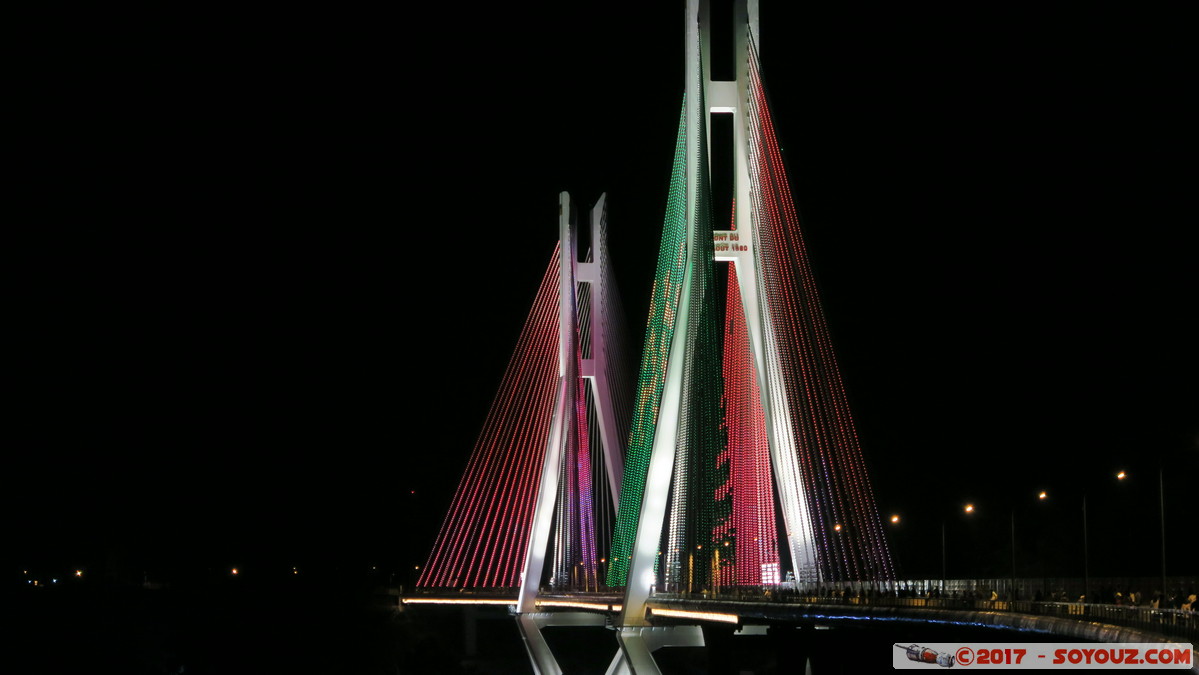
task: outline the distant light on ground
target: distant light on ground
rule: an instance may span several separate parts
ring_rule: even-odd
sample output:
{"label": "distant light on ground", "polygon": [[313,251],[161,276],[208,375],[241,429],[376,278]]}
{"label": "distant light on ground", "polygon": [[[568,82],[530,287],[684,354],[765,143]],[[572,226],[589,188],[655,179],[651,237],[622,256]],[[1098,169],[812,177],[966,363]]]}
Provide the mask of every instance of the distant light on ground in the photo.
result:
{"label": "distant light on ground", "polygon": [[899,515],[892,515],[890,521],[894,524],[900,523],[900,519]]}
{"label": "distant light on ground", "polygon": [[973,504],[967,504],[964,509],[966,513],[971,513],[975,510]]}

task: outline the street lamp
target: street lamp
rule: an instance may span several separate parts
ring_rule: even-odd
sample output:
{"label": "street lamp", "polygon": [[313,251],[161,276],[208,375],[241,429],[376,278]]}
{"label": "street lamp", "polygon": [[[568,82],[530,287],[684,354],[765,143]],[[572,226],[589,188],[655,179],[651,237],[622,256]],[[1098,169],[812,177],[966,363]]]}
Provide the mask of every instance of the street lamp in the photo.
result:
{"label": "street lamp", "polygon": [[[1159,464],[1159,515],[1161,550],[1161,577],[1163,598],[1168,596],[1166,569],[1166,540],[1164,506],[1164,482],[1163,467]],[[1123,481],[1129,476],[1128,472],[1121,470],[1116,475],[1117,480]]]}
{"label": "street lamp", "polygon": [[[894,590],[897,586],[896,582],[902,573],[900,561],[905,557],[901,555],[895,562],[896,575],[891,581],[891,589]],[[900,522],[900,516],[897,514],[892,514],[889,520],[892,526],[897,526]],[[898,545],[898,541],[892,538],[892,541]]]}
{"label": "street lamp", "polygon": [[[1084,554],[1084,597],[1086,602],[1092,602],[1093,599],[1090,592],[1089,581],[1089,549],[1087,495],[1084,490],[1082,502],[1083,532]],[[1128,474],[1125,471],[1121,470],[1116,473],[1115,478],[1118,480],[1124,480]]]}
{"label": "street lamp", "polygon": [[[942,563],[941,568],[942,590],[944,590],[946,583],[946,553],[947,549],[946,544],[946,529],[945,520],[943,517],[941,525],[941,533]],[[973,514],[975,510],[973,503],[966,503],[963,508],[963,512],[968,515]]]}
{"label": "street lamp", "polygon": [[[1087,602],[1092,602],[1089,586],[1089,548],[1087,514],[1087,496],[1084,491],[1082,504],[1084,553],[1084,595]],[[1167,593],[1165,588],[1166,583],[1165,566],[1165,539],[1164,516],[1164,494],[1162,470],[1159,465],[1159,504],[1161,524],[1162,564],[1162,574],[1163,594]],[[1116,481],[1123,481],[1129,477],[1129,472],[1120,469],[1115,475]]]}
{"label": "street lamp", "polygon": [[1091,603],[1092,599],[1089,588],[1089,550],[1087,526],[1087,497],[1084,491],[1082,505],[1083,527],[1084,559],[1084,600]]}
{"label": "street lamp", "polygon": [[943,517],[941,525],[941,547],[942,551],[941,562],[941,586],[942,592],[943,594],[946,586],[946,542],[945,521]]}
{"label": "street lamp", "polygon": [[1162,593],[1161,600],[1159,600],[1159,608],[1163,608],[1169,595],[1169,591],[1167,587],[1166,568],[1166,539],[1164,505],[1164,487],[1163,468],[1159,464],[1159,509],[1161,533],[1161,543]]}
{"label": "street lamp", "polygon": [[[1015,506],[1013,506],[1010,513],[1011,558],[1011,571],[1010,594],[1012,600],[1016,600],[1016,580],[1017,576],[1016,551],[1015,517],[1014,518]],[[1038,501],[1043,502],[1048,499],[1048,493],[1044,490],[1040,490],[1037,495]]]}
{"label": "street lamp", "polygon": [[1011,560],[1012,566],[1011,579],[1009,593],[1009,599],[1013,601],[1016,599],[1016,546],[1015,531],[1014,506],[1010,513],[1011,541]]}

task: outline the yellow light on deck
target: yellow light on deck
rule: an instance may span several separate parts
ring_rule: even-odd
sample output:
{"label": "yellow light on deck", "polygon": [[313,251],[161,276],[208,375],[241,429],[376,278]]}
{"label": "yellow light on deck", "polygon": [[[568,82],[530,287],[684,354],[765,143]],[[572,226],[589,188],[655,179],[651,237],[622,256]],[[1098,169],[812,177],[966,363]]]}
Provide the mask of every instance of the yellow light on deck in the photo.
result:
{"label": "yellow light on deck", "polygon": [[1127,475],[1125,471],[1119,471],[1116,476],[1118,480],[1122,480],[1125,479]]}
{"label": "yellow light on deck", "polygon": [[843,527],[839,524],[835,524],[834,526],[834,530],[838,532],[840,532],[842,528]]}
{"label": "yellow light on deck", "polygon": [[1038,499],[1042,500],[1047,499],[1047,492],[1043,491],[1041,491],[1038,496]]}
{"label": "yellow light on deck", "polygon": [[900,522],[900,518],[899,515],[892,515],[890,520],[892,524],[896,524]]}
{"label": "yellow light on deck", "polygon": [[738,623],[740,619],[739,615],[721,613],[666,609],[651,608],[650,612],[655,616],[686,619],[693,619],[711,621],[717,621],[731,623]]}
{"label": "yellow light on deck", "polygon": [[231,574],[236,575],[239,573],[237,568],[232,568],[231,570]]}
{"label": "yellow light on deck", "polygon": [[404,604],[466,604],[489,605],[514,605],[519,601],[516,599],[463,598],[417,598],[402,598],[401,602]]}
{"label": "yellow light on deck", "polygon": [[75,572],[75,576],[77,577],[81,577],[83,573],[81,570],[76,570]]}
{"label": "yellow light on deck", "polygon": [[974,508],[973,504],[969,504],[965,505],[964,510],[967,513],[973,513],[974,509]]}

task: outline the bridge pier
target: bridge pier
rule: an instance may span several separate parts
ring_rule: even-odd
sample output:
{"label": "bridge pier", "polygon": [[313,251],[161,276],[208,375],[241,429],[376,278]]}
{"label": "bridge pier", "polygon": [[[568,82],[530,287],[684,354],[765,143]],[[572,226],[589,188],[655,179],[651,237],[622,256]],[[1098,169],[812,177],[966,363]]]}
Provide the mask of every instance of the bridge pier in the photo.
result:
{"label": "bridge pier", "polygon": [[464,655],[468,657],[473,657],[477,655],[478,637],[478,612],[476,607],[468,605],[464,607],[462,616],[463,620],[463,633]]}
{"label": "bridge pier", "polygon": [[642,626],[626,626],[617,628],[617,638],[622,650],[613,661],[608,670],[606,675],[660,675],[661,672],[651,653],[659,648],[671,646],[705,646],[704,634],[699,626],[670,626],[664,627]]}
{"label": "bridge pier", "polygon": [[783,624],[772,624],[766,630],[779,672],[811,674],[812,670],[811,665],[811,640],[810,629],[805,629],[800,626]]}
{"label": "bridge pier", "polygon": [[534,671],[538,675],[561,675],[562,671],[543,634],[541,629],[551,626],[606,626],[604,615],[582,612],[537,612],[535,613],[517,613],[516,619]]}
{"label": "bridge pier", "polygon": [[702,629],[703,638],[706,645],[706,651],[709,675],[737,675],[734,666],[734,634],[737,629],[736,624],[720,624],[703,624]]}

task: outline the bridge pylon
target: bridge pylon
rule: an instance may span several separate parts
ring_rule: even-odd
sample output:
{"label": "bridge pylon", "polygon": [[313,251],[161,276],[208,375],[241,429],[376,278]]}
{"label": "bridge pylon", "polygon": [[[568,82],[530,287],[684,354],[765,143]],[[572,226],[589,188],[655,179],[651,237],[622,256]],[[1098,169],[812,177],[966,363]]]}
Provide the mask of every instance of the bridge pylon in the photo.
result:
{"label": "bridge pylon", "polygon": [[[734,0],[732,14],[733,80],[712,80],[713,40],[711,9],[707,0],[687,0],[685,17],[686,83],[658,264],[637,388],[608,579],[609,586],[625,586],[623,610],[617,622],[627,670],[655,672],[645,631],[653,625],[645,604],[654,592],[699,593],[734,587],[865,582],[894,579],[891,561],[819,300],[761,78],[758,53],[760,38],[758,2]],[[714,204],[713,171],[732,174],[729,204]],[[731,150],[713,145],[731,139],[712,132],[718,115],[732,116]],[[732,156],[731,167],[714,166],[714,159]]]}

